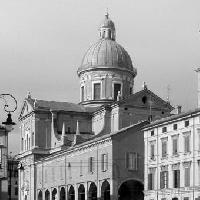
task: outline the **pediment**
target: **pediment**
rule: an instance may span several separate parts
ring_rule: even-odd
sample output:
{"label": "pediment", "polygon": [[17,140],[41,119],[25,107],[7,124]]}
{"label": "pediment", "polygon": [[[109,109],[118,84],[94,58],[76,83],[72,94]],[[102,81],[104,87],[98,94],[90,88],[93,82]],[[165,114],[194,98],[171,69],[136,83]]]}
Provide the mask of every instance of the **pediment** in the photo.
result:
{"label": "pediment", "polygon": [[25,99],[21,109],[19,118],[21,118],[27,115],[33,111],[33,108],[31,104],[26,100]]}
{"label": "pediment", "polygon": [[162,109],[171,111],[173,108],[169,103],[165,101],[149,90],[145,89],[147,90],[142,90],[132,95],[127,99],[123,101],[122,105],[126,106],[141,107],[139,108],[143,107],[145,108],[149,107],[157,109]]}

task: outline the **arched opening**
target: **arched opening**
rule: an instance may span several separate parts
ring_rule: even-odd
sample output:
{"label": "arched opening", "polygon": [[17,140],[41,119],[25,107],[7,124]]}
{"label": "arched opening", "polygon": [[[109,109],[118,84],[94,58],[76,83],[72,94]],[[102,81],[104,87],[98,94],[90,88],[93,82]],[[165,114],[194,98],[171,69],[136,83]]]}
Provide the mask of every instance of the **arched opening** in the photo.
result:
{"label": "arched opening", "polygon": [[66,200],[66,195],[65,188],[63,186],[60,191],[60,200]]}
{"label": "arched opening", "polygon": [[38,196],[38,200],[42,200],[43,199],[42,195],[42,191],[39,191]]}
{"label": "arched opening", "polygon": [[122,184],[119,189],[118,192],[119,200],[142,200],[144,199],[144,195],[143,193],[144,187],[142,183],[138,181],[134,180],[129,180],[122,183]]}
{"label": "arched opening", "polygon": [[83,184],[81,184],[78,189],[78,200],[85,200],[85,188]]}
{"label": "arched opening", "polygon": [[55,187],[52,192],[52,200],[57,200],[57,189]]}
{"label": "arched opening", "polygon": [[93,181],[90,185],[88,193],[88,200],[97,200],[97,188],[94,182]]}
{"label": "arched opening", "polygon": [[69,192],[69,196],[68,194],[69,198],[67,199],[71,200],[75,200],[75,191],[73,186],[70,186]]}
{"label": "arched opening", "polygon": [[45,193],[45,200],[50,200],[50,194],[49,190],[46,190]]}
{"label": "arched opening", "polygon": [[107,180],[103,182],[101,188],[101,200],[110,200],[110,185],[108,181]]}

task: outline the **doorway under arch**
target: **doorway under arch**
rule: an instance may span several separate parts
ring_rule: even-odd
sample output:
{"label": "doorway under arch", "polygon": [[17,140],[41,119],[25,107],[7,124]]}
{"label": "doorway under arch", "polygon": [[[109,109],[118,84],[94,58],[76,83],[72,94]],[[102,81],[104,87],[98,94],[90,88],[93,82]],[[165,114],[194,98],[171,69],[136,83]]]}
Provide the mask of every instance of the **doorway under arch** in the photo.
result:
{"label": "doorway under arch", "polygon": [[50,200],[50,193],[48,189],[45,191],[45,200]]}
{"label": "doorway under arch", "polygon": [[78,189],[78,200],[85,200],[85,188],[83,184],[81,184]]}
{"label": "doorway under arch", "polygon": [[102,183],[101,190],[101,200],[110,200],[110,185],[108,181],[106,180]]}
{"label": "doorway under arch", "polygon": [[144,194],[143,192],[144,188],[143,184],[139,181],[135,180],[130,180],[123,182],[120,187],[118,191],[118,196],[119,198],[117,199],[122,200],[143,200],[144,198]]}
{"label": "doorway under arch", "polygon": [[39,191],[38,196],[38,200],[42,200],[43,199],[42,195],[42,191]]}
{"label": "doorway under arch", "polygon": [[93,181],[90,185],[88,193],[88,200],[97,200],[97,187]]}
{"label": "doorway under arch", "polygon": [[75,191],[73,186],[71,184],[68,195],[69,198],[67,199],[71,200],[75,200]]}
{"label": "doorway under arch", "polygon": [[57,189],[55,187],[52,192],[52,200],[57,200]]}
{"label": "doorway under arch", "polygon": [[60,191],[60,200],[66,200],[66,195],[65,188],[63,186]]}

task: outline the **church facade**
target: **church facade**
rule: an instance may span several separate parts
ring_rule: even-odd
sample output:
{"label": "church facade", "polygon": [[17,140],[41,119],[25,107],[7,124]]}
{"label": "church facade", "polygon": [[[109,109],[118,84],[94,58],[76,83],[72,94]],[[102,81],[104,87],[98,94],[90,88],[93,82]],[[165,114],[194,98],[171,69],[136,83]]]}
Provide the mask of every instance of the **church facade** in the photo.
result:
{"label": "church facade", "polygon": [[88,49],[77,72],[80,80],[80,103],[60,102],[39,100],[32,98],[30,94],[25,98],[19,118],[21,129],[21,150],[18,156],[20,160],[19,167],[19,199],[24,200],[52,200],[57,199],[61,200],[110,199],[143,199],[144,167],[144,140],[142,128],[147,125],[149,120],[156,119],[168,116],[173,108],[170,104],[159,97],[151,91],[150,92],[145,84],[143,89],[137,93],[133,93],[134,83],[134,79],[137,74],[137,70],[133,67],[131,59],[126,50],[116,42],[116,32],[114,24],[107,13],[99,29],[99,40]]}

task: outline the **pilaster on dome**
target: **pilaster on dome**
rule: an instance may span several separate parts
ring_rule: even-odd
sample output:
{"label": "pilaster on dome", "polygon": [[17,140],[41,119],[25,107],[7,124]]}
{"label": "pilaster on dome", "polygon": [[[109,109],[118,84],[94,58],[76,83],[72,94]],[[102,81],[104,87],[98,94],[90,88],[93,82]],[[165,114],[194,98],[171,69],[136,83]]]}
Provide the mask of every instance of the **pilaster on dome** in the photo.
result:
{"label": "pilaster on dome", "polygon": [[115,31],[115,27],[114,22],[109,18],[109,14],[107,11],[105,14],[105,17],[103,21],[100,26],[100,38],[105,39],[115,40],[116,35]]}

